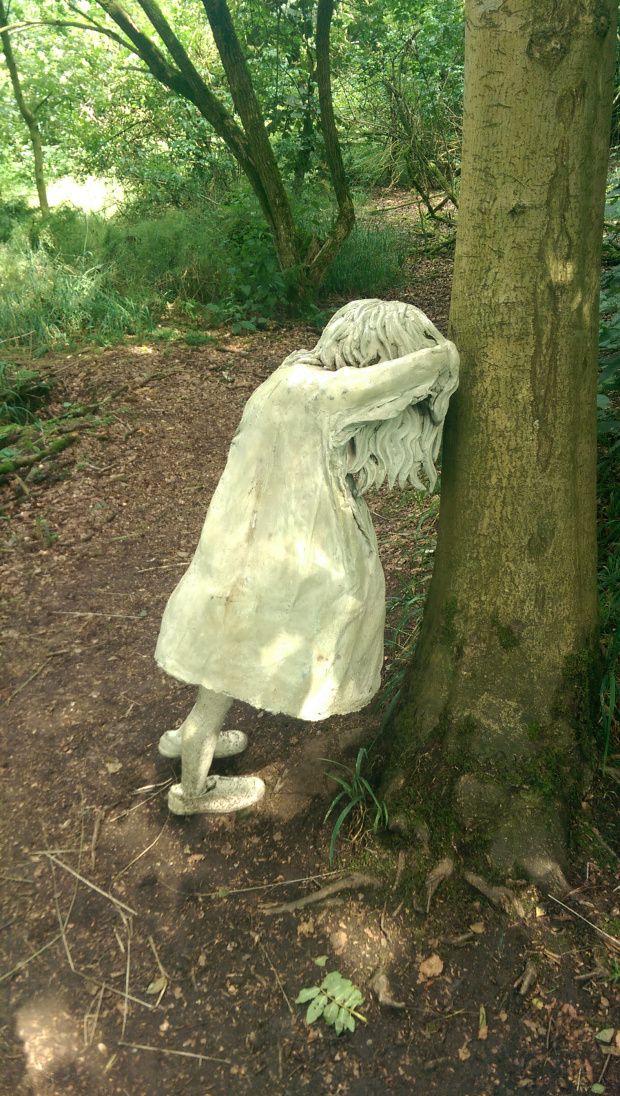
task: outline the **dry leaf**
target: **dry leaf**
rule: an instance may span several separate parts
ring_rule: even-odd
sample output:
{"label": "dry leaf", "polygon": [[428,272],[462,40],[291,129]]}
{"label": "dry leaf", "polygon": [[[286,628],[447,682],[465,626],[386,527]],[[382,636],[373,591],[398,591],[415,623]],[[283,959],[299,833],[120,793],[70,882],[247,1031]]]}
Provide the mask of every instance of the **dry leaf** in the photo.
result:
{"label": "dry leaf", "polygon": [[481,1004],[479,1011],[479,1017],[478,1040],[486,1040],[488,1036],[488,1027],[485,1007]]}
{"label": "dry leaf", "polygon": [[121,761],[114,761],[106,762],[105,765],[107,772],[111,775],[118,773],[123,767]]}
{"label": "dry leaf", "polygon": [[478,935],[485,933],[485,927],[484,923],[479,921],[479,922],[472,923],[469,927],[470,931]]}
{"label": "dry leaf", "polygon": [[499,1018],[502,1023],[505,1023],[508,1019],[508,1014],[505,1010],[501,1010],[499,1013]]}
{"label": "dry leaf", "polygon": [[422,981],[439,976],[442,973],[444,966],[443,962],[437,954],[433,954],[419,964],[419,981]]}
{"label": "dry leaf", "polygon": [[471,1052],[468,1048],[466,1041],[458,1051],[458,1056],[461,1061],[467,1061],[471,1056]]}

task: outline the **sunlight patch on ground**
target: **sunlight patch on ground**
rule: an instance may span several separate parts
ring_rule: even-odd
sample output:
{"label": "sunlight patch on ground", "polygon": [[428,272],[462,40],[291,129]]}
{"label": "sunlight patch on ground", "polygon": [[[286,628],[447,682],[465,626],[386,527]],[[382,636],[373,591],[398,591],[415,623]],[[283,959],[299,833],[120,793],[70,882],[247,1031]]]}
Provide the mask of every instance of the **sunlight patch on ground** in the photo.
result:
{"label": "sunlight patch on ground", "polygon": [[17,1032],[24,1045],[28,1075],[33,1087],[37,1090],[36,1079],[50,1075],[59,1068],[73,1062],[78,1054],[78,1042],[75,1022],[67,1008],[63,999],[58,994],[48,993],[34,998],[17,1010],[16,1019]]}

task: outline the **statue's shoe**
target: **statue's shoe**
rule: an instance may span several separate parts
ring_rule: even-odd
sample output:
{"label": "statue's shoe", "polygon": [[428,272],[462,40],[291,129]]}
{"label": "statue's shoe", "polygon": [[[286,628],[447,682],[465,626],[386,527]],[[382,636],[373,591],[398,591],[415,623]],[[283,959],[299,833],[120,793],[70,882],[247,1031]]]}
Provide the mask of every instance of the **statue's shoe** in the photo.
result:
{"label": "statue's shoe", "polygon": [[[247,734],[239,730],[226,730],[220,732],[214,755],[216,759],[233,757],[243,752],[248,744]],[[180,729],[167,730],[160,738],[158,746],[159,753],[165,758],[174,759],[181,757],[181,734]]]}
{"label": "statue's shoe", "polygon": [[187,815],[199,813],[210,813],[215,814],[236,812],[255,805],[262,799],[266,789],[262,780],[256,776],[227,777],[218,776],[209,778],[214,782],[202,796],[185,799],[181,784],[171,785],[168,794],[168,806],[171,812],[178,815]]}

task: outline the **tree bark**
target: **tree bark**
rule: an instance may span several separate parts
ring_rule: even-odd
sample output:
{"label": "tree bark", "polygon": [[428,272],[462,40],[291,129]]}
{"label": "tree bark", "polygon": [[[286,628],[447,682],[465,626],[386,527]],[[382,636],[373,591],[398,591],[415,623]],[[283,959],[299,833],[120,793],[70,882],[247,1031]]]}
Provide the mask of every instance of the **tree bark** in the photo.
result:
{"label": "tree bark", "polygon": [[[49,213],[49,206],[46,187],[42,144],[40,130],[34,113],[29,107],[25,100],[11,43],[10,34],[6,31],[1,31],[0,37],[15,99],[18,109],[28,130],[31,144],[33,151],[35,180],[40,208],[43,214]],[[7,13],[4,3],[0,0],[0,26],[4,27],[7,23]]]}
{"label": "tree bark", "polygon": [[438,849],[459,841],[465,856],[506,875],[517,870],[548,886],[562,886],[567,827],[595,757],[597,682],[596,499],[596,374],[600,256],[614,61],[616,9],[614,0],[528,0],[517,9],[484,0],[466,0],[465,102],[461,193],[450,329],[461,356],[461,385],[449,413],[444,448],[440,523],[435,567],[421,633],[394,730],[395,738],[386,782],[395,810],[410,821],[425,816]]}
{"label": "tree bark", "polygon": [[307,258],[310,282],[318,288],[326,273],[355,224],[355,213],[342,156],[334,115],[330,62],[330,32],[335,0],[318,0],[316,31],[316,76],[318,88],[321,120],[321,128],[330,175],[338,206],[338,214],[326,238]]}

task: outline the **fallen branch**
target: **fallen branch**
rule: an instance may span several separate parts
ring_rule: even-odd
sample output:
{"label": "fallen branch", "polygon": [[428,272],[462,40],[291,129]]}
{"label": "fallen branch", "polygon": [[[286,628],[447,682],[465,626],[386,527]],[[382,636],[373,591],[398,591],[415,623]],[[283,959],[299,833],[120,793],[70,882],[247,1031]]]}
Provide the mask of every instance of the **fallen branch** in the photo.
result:
{"label": "fallen branch", "polygon": [[318,903],[344,890],[348,890],[367,887],[376,888],[381,885],[381,881],[374,877],[360,873],[355,873],[351,875],[327,885],[310,894],[290,902],[279,905],[268,904],[260,907],[260,911],[270,915],[288,912],[294,912],[310,905]]}
{"label": "fallen branch", "polygon": [[46,460],[60,452],[76,441],[79,436],[75,433],[71,433],[59,437],[50,443],[47,449],[38,451],[9,459],[0,462],[0,476],[4,476],[12,474],[19,468],[28,467]]}

